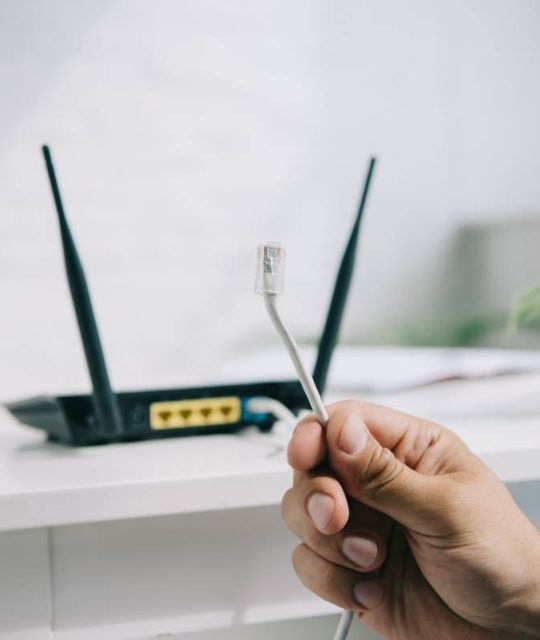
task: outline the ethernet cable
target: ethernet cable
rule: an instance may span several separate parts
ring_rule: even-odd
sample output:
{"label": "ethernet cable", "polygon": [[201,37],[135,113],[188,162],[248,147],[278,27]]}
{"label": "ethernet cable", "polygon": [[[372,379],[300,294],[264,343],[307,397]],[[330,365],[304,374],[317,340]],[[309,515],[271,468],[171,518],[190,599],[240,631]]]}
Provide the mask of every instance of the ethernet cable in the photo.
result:
{"label": "ethernet cable", "polygon": [[[255,292],[264,296],[266,309],[275,328],[283,341],[291,359],[303,389],[308,399],[310,406],[324,428],[326,428],[329,418],[320,395],[311,375],[302,361],[297,344],[280,317],[276,305],[276,299],[284,290],[285,249],[277,242],[268,242],[258,247]],[[344,611],[341,618],[333,640],[346,640],[353,618],[353,611]]]}

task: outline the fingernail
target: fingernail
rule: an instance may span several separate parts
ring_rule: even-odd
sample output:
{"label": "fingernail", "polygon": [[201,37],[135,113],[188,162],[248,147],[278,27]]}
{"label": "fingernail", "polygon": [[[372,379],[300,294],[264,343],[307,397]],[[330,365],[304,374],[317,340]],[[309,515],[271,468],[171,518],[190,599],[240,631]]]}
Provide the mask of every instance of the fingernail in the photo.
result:
{"label": "fingernail", "polygon": [[367,437],[366,429],[362,420],[357,414],[351,413],[347,419],[342,429],[339,439],[339,447],[345,452],[352,455],[358,453],[366,443]]}
{"label": "fingernail", "polygon": [[377,544],[371,539],[358,536],[345,537],[342,547],[342,552],[349,560],[359,567],[366,568],[372,565],[376,558],[378,551]]}
{"label": "fingernail", "polygon": [[365,580],[363,581],[359,581],[355,586],[353,590],[354,596],[356,600],[363,608],[372,609],[378,606],[382,599],[383,594],[382,588],[379,583],[372,581]]}
{"label": "fingernail", "polygon": [[320,493],[314,493],[309,499],[307,503],[307,510],[309,515],[315,526],[319,531],[324,532],[331,518],[334,508],[334,501],[330,496]]}

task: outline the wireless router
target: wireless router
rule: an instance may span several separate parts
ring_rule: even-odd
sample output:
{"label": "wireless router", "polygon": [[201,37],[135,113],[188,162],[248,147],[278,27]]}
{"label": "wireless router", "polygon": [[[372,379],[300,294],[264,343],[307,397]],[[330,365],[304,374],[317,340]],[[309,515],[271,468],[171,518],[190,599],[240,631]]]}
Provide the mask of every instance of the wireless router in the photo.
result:
{"label": "wireless router", "polygon": [[[21,423],[44,431],[52,441],[77,446],[198,434],[234,432],[248,425],[256,425],[262,430],[270,430],[276,419],[272,414],[249,411],[249,400],[262,397],[277,400],[295,413],[309,406],[299,381],[282,381],[171,389],[162,389],[115,393],[111,386],[103,350],[82,265],[66,218],[49,148],[43,145],[42,149],[58,217],[67,277],[92,385],[92,395],[40,396],[7,403],[6,407]],[[365,180],[360,204],[339,270],[318,351],[313,377],[321,393],[324,389],[351,281],[360,226],[376,158],[371,158]]]}

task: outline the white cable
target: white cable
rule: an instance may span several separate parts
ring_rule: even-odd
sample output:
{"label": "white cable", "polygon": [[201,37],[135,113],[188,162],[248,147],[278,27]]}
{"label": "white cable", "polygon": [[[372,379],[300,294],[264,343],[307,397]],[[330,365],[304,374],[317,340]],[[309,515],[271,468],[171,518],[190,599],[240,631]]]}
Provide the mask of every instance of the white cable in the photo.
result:
{"label": "white cable", "polygon": [[333,640],[346,640],[348,634],[353,620],[353,611],[348,610],[344,610],[341,615],[339,624],[335,634]]}
{"label": "white cable", "polygon": [[[297,344],[279,316],[276,306],[276,298],[283,290],[285,253],[282,247],[277,243],[268,243],[258,248],[256,292],[263,295],[267,311],[275,328],[285,344],[310,405],[324,428],[326,428],[328,421],[328,415],[312,377],[302,361]],[[335,634],[333,640],[345,640],[347,636],[353,620],[353,611],[344,611]]]}
{"label": "white cable", "polygon": [[[264,297],[266,308],[274,326],[282,339],[290,356],[310,405],[313,411],[319,419],[323,427],[326,427],[328,422],[328,415],[316,386],[311,375],[307,370],[301,358],[296,342],[282,321],[277,311],[276,304],[276,294],[265,293]],[[347,636],[353,620],[353,612],[345,610],[342,614],[340,621],[333,640],[345,640]]]}

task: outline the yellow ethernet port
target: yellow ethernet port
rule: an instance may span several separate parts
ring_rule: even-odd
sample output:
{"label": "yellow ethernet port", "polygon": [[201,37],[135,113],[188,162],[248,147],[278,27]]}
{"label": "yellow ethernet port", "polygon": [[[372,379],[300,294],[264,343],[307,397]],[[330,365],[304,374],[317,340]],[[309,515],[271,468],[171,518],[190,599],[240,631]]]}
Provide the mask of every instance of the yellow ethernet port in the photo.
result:
{"label": "yellow ethernet port", "polygon": [[155,430],[197,427],[230,424],[238,422],[241,417],[241,403],[239,397],[217,397],[211,398],[177,401],[155,402],[150,405],[150,427]]}

